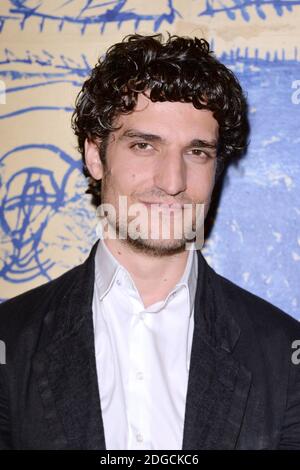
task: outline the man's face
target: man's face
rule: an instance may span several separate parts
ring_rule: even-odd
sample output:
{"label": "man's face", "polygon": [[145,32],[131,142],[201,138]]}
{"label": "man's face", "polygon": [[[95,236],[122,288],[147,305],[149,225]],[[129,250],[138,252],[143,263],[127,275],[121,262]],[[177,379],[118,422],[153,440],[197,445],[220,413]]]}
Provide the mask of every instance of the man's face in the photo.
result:
{"label": "man's face", "polygon": [[[202,204],[206,217],[214,184],[216,165],[216,149],[218,137],[218,124],[209,110],[197,110],[191,103],[171,102],[153,102],[140,93],[135,110],[130,114],[121,114],[116,122],[120,129],[110,134],[105,157],[106,162],[104,168],[100,161],[99,155],[95,156],[96,148],[94,144],[86,141],[85,153],[87,165],[92,175],[97,179],[102,178],[102,190],[101,197],[102,203],[112,204],[116,211],[116,221],[117,231],[123,234],[126,242],[134,248],[153,255],[164,255],[183,251],[196,226],[196,204]],[[134,239],[128,235],[128,227],[134,216],[127,214],[126,227],[119,211],[119,196],[126,196],[128,209],[134,204],[141,203],[143,211],[134,214],[139,216],[139,228],[142,235]],[[193,208],[188,226],[183,227],[185,210],[183,204]],[[179,203],[180,207],[162,207],[157,211],[152,211],[159,206],[152,203]],[[170,228],[167,238],[161,227],[169,218]],[[182,234],[178,239],[178,228],[181,224]],[[156,235],[153,239],[153,227]],[[107,216],[110,222],[115,222]]]}

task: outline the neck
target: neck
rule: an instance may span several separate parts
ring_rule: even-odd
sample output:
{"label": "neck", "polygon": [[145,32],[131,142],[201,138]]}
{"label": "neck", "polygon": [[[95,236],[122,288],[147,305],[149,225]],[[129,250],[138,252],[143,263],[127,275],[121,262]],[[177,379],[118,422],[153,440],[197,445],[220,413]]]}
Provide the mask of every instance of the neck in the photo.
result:
{"label": "neck", "polygon": [[105,239],[104,242],[107,247],[120,264],[128,271],[132,278],[146,307],[151,304],[164,299],[175,286],[182,276],[187,262],[189,251],[187,250],[169,256],[155,257],[143,252],[139,252],[135,250],[125,241],[114,239]]}

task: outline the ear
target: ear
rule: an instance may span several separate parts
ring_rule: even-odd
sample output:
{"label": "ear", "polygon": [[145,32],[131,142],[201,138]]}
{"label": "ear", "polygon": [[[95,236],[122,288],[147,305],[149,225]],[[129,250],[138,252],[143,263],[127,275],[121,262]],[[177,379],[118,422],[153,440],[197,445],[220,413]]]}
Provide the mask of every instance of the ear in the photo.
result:
{"label": "ear", "polygon": [[84,145],[85,155],[85,159],[86,165],[90,173],[93,177],[94,179],[98,180],[102,179],[103,175],[103,165],[100,159],[99,151],[97,145],[93,141],[86,139],[85,140]]}

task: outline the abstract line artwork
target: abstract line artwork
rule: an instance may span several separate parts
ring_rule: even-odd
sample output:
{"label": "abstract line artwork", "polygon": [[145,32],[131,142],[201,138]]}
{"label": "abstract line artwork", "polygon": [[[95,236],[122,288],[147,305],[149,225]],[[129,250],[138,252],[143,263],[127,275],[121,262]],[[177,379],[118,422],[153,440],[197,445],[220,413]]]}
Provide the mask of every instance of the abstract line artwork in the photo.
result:
{"label": "abstract line artwork", "polygon": [[[23,283],[38,278],[51,279],[49,272],[55,263],[50,253],[72,249],[76,243],[79,251],[83,256],[87,250],[81,239],[91,240],[87,221],[92,215],[84,211],[84,180],[79,177],[81,170],[81,163],[75,150],[71,155],[58,145],[54,134],[52,142],[43,142],[38,144],[34,141],[27,145],[19,145],[0,155],[0,221],[1,241],[0,278],[12,283]],[[6,106],[0,106],[0,122],[10,122],[13,129],[18,129],[20,118],[32,119],[35,113],[49,121],[49,113],[67,113],[69,120],[73,107],[65,93],[55,93],[63,86],[69,86],[78,90],[91,69],[84,54],[75,60],[63,54],[56,56],[45,50],[38,54],[27,51],[23,54],[17,54],[6,48],[0,61],[0,79],[7,84],[5,91],[10,106],[8,112]],[[53,242],[53,237],[47,241],[45,235],[51,224],[56,228],[61,225],[61,229]],[[82,225],[85,234],[78,235],[75,229]],[[59,265],[64,264],[63,256],[60,256]],[[63,172],[58,178],[57,171],[59,167]],[[54,90],[54,97],[49,98],[49,93]]]}
{"label": "abstract line artwork", "polygon": [[[286,13],[292,13],[294,9],[300,6],[300,0],[205,0],[205,7],[200,11],[199,16],[209,16],[213,17],[219,14],[225,14],[228,19],[233,20],[240,18],[248,22],[256,15],[262,20],[266,20],[270,11],[273,10],[277,16],[282,16]],[[202,7],[203,1],[199,2],[200,9]]]}
{"label": "abstract line artwork", "polygon": [[71,24],[78,25],[83,35],[87,27],[93,25],[99,25],[100,32],[103,33],[107,24],[112,23],[116,23],[119,27],[125,22],[131,22],[136,30],[142,21],[151,22],[154,31],[157,31],[163,23],[169,24],[173,23],[176,17],[180,17],[179,12],[174,8],[172,0],[165,0],[157,2],[143,2],[132,0],[112,0],[108,1],[86,0],[47,0],[10,0],[7,6],[0,6],[0,32],[6,21],[17,21],[23,30],[33,17],[38,19],[40,31],[42,31],[45,25],[49,20],[56,23],[60,32],[66,24]]}
{"label": "abstract line artwork", "polygon": [[[0,61],[0,79],[11,84],[4,91],[9,98],[9,94],[20,94],[25,104],[31,100],[26,100],[26,93],[33,89],[39,89],[45,91],[46,88],[52,88],[62,84],[73,87],[77,89],[82,85],[83,79],[87,76],[91,69],[86,57],[83,53],[79,59],[75,60],[63,54],[55,56],[48,51],[42,50],[38,55],[27,51],[24,55],[16,54],[9,49],[5,48],[3,52],[3,57]],[[68,112],[73,112],[73,107],[69,106],[67,101],[64,105],[60,100],[56,105],[52,102],[34,106],[30,101],[30,106],[22,107],[17,106],[15,110],[8,113],[2,112],[0,115],[0,120],[17,116],[21,114],[44,110],[45,111],[55,111],[62,110]]]}
{"label": "abstract line artwork", "polygon": [[[5,254],[5,247],[10,246],[10,252],[8,257],[4,259],[0,275],[5,280],[16,283],[29,281],[41,275],[50,280],[48,271],[55,263],[50,259],[41,262],[40,255],[43,243],[42,239],[49,220],[62,208],[68,203],[66,188],[71,173],[78,168],[78,163],[56,146],[46,144],[42,145],[32,144],[14,148],[0,158],[1,173],[5,174],[5,184],[1,183],[1,199],[0,216],[2,236],[1,245]],[[55,165],[64,163],[66,170],[61,182],[58,182],[55,176]],[[23,164],[28,158],[36,160],[36,164],[28,166]],[[41,168],[40,164],[47,158],[48,168]],[[14,171],[12,173],[10,162],[12,158]],[[52,162],[53,168],[50,168],[49,162]]]}

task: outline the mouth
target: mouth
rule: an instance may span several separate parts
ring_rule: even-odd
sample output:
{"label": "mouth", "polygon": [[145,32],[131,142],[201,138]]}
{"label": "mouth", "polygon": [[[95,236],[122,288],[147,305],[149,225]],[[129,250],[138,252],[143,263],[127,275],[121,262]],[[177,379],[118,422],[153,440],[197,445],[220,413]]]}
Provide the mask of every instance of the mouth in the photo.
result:
{"label": "mouth", "polygon": [[165,202],[147,201],[140,201],[144,204],[149,207],[151,207],[153,206],[157,208],[168,209],[182,209],[183,207],[183,205],[179,203],[175,202],[169,203]]}

